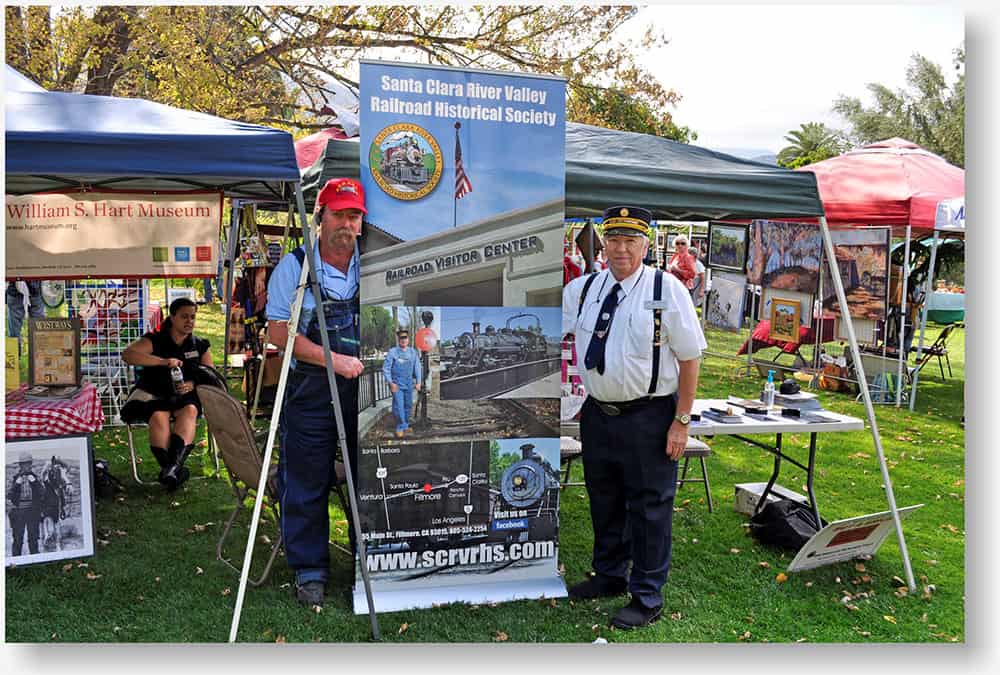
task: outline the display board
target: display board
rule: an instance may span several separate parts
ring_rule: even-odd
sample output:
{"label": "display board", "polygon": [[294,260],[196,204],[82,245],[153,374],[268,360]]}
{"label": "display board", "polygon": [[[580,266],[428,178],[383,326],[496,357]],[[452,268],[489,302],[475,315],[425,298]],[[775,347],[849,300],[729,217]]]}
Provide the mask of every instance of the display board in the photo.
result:
{"label": "display board", "polygon": [[[389,234],[378,248],[366,250],[361,263],[362,351],[385,359],[382,377],[396,388],[391,403],[372,401],[375,421],[363,429],[359,445],[358,504],[375,607],[380,612],[460,601],[474,603],[566,595],[558,569],[560,330],[565,169],[565,83],[562,79],[365,61],[361,65],[361,179],[366,192],[367,221]],[[369,611],[359,568],[353,595],[356,614]],[[412,345],[404,350],[397,342],[396,329],[408,329]]]}
{"label": "display board", "polygon": [[145,278],[215,276],[217,267],[217,256],[222,210],[222,194],[215,192],[143,194],[138,193],[89,191],[6,196],[6,278],[81,279],[95,276]]}
{"label": "display board", "polygon": [[33,318],[29,318],[29,386],[43,385],[48,386],[76,386],[80,384],[81,377],[80,356],[80,320],[76,318]]}
{"label": "display board", "polygon": [[148,294],[143,280],[89,280],[68,282],[65,290],[69,316],[80,320],[81,328],[80,346],[82,375],[97,386],[107,426],[119,426],[123,424],[120,418],[120,410],[135,380],[135,370],[121,359],[121,354],[127,346],[145,333],[145,319]]}

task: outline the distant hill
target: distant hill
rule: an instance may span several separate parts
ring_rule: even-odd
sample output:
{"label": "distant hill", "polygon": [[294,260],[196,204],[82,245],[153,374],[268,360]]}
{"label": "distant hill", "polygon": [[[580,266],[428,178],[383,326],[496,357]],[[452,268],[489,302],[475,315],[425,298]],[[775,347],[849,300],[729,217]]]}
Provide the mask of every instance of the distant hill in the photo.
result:
{"label": "distant hill", "polygon": [[710,148],[713,150],[734,156],[739,158],[771,165],[776,165],[776,153],[760,148]]}

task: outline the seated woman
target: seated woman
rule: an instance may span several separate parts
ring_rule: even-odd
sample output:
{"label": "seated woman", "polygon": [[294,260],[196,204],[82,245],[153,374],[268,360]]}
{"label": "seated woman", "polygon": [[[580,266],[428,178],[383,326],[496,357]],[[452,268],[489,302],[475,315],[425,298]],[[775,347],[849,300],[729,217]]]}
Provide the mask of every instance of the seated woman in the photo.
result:
{"label": "seated woman", "polygon": [[[127,347],[121,357],[130,365],[143,367],[139,380],[122,409],[121,416],[126,423],[148,422],[150,449],[161,468],[158,480],[169,490],[176,490],[191,474],[183,464],[192,450],[198,416],[201,412],[201,405],[194,390],[199,364],[212,366],[209,341],[193,334],[197,309],[196,303],[186,298],[179,298],[170,304],[168,317],[157,332],[148,333]],[[172,367],[182,368],[183,381],[175,392],[171,374]]]}

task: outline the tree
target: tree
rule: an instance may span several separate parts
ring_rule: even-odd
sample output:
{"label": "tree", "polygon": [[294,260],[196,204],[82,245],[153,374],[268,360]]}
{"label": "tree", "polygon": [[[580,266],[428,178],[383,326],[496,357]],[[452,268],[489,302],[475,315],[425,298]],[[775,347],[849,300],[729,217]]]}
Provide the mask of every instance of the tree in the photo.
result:
{"label": "tree", "polygon": [[801,124],[799,129],[790,131],[784,138],[790,144],[782,149],[777,156],[777,165],[793,169],[837,156],[847,149],[848,145],[841,132],[827,127],[821,123],[810,122]]}
{"label": "tree", "polygon": [[893,137],[907,139],[944,158],[955,166],[964,167],[965,80],[965,51],[963,42],[954,52],[953,66],[958,75],[955,83],[949,87],[940,67],[919,54],[912,55],[906,74],[907,88],[894,91],[882,84],[870,83],[868,89],[876,101],[873,106],[866,108],[858,98],[841,96],[834,102],[833,110],[845,118],[851,126],[850,139],[859,146]]}
{"label": "tree", "polygon": [[561,75],[567,79],[567,119],[621,129],[652,132],[684,140],[694,134],[673,124],[669,110],[680,98],[635,62],[634,55],[663,38],[648,30],[640,40],[624,45],[616,38],[638,10],[625,6],[202,6],[6,7],[6,61],[50,89],[140,97],[224,117],[303,131],[329,126],[336,118],[330,104],[332,80],[357,93],[356,65],[359,58],[377,58]]}
{"label": "tree", "polygon": [[364,337],[363,343],[365,347],[381,351],[386,351],[395,344],[394,326],[390,312],[383,307],[375,305],[364,305],[361,309],[361,332]]}

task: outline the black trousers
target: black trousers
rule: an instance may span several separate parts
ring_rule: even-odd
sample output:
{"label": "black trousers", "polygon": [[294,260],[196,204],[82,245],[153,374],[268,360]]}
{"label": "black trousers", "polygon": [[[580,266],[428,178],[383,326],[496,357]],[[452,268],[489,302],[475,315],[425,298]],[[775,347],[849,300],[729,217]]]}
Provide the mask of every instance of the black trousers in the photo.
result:
{"label": "black trousers", "polygon": [[[628,591],[645,606],[652,608],[662,606],[662,587],[666,582],[670,566],[673,506],[676,491],[677,463],[666,456],[666,437],[676,411],[676,397],[669,396],[657,399],[639,409],[614,416],[606,415],[589,397],[582,408],[580,423],[584,470],[594,533],[593,568],[595,572],[611,579],[628,579]],[[628,575],[628,565],[631,560],[632,568]]]}

